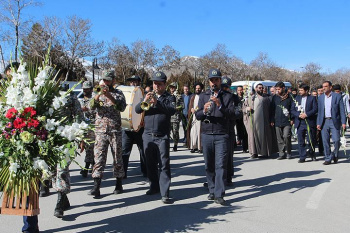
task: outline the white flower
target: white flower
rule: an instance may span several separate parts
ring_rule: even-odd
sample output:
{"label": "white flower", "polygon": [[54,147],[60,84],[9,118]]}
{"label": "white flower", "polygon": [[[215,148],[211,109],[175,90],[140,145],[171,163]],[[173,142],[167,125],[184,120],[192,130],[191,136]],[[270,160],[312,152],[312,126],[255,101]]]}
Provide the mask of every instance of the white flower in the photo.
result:
{"label": "white flower", "polygon": [[299,105],[298,104],[297,109],[298,111],[303,112],[303,107]]}
{"label": "white flower", "polygon": [[21,63],[17,70],[17,73],[22,73],[26,72],[25,68],[26,66],[26,62],[22,62],[24,63]]}
{"label": "white flower", "polygon": [[18,168],[20,168],[20,167],[15,161],[14,163],[10,163],[9,169],[10,173],[14,173],[15,176],[16,173]]}
{"label": "white flower", "polygon": [[35,106],[35,105],[37,101],[37,95],[33,94],[31,90],[29,90],[31,89],[27,87],[23,89],[23,94],[24,94],[23,98],[24,106]]}
{"label": "white flower", "polygon": [[57,122],[53,119],[47,119],[46,124],[45,126],[46,130],[51,131],[51,130],[55,130],[55,126],[59,125],[58,124],[58,122]]}
{"label": "white flower", "polygon": [[289,115],[289,111],[285,108],[283,108],[283,113],[286,117],[287,116]]}
{"label": "white flower", "polygon": [[83,121],[79,126],[80,129],[86,130],[89,126],[88,124]]}
{"label": "white flower", "polygon": [[51,117],[54,111],[52,108],[49,108],[49,114]]}
{"label": "white flower", "polygon": [[346,148],[347,144],[346,146],[347,142],[346,138],[347,137],[343,136],[340,138],[341,146],[344,148]]}
{"label": "white flower", "polygon": [[52,104],[55,110],[59,109],[61,105],[60,106],[60,102],[59,97],[55,96],[57,97],[54,97],[53,104]]}

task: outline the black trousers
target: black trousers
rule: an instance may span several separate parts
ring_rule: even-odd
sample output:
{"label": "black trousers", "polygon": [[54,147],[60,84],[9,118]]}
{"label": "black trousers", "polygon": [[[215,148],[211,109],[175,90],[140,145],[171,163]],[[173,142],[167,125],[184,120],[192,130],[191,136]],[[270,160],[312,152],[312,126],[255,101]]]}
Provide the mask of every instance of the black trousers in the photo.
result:
{"label": "black trousers", "polygon": [[150,188],[154,190],[160,190],[161,196],[169,196],[169,190],[171,181],[170,158],[170,142],[169,135],[164,135],[164,136],[148,134],[144,133],[143,136],[143,140],[144,150],[146,158],[147,170],[147,175],[149,179],[150,183]]}
{"label": "black trousers", "polygon": [[140,161],[141,171],[145,177],[147,174],[146,160],[143,148],[142,133],[143,135],[144,128],[141,128],[138,132],[122,130],[122,155],[124,168],[125,176],[127,176],[127,172],[129,160],[132,148],[134,143],[136,143],[140,154]]}
{"label": "black trousers", "polygon": [[233,131],[229,132],[228,150],[227,161],[227,172],[226,177],[227,181],[231,181],[234,174],[233,163],[234,147],[235,137],[235,133],[236,132]]}
{"label": "black trousers", "polygon": [[201,136],[203,148],[203,152],[205,163],[206,178],[207,178],[209,193],[213,193],[215,197],[222,197],[225,193],[225,183],[227,171],[226,172],[227,166],[228,144],[229,139],[229,135],[227,134],[214,135],[210,134],[203,134],[202,132]]}
{"label": "black trousers", "polygon": [[241,142],[242,147],[243,151],[249,150],[248,149],[248,135],[245,126],[243,122],[243,119],[238,119],[237,121],[236,119],[236,124],[238,140],[242,141]]}

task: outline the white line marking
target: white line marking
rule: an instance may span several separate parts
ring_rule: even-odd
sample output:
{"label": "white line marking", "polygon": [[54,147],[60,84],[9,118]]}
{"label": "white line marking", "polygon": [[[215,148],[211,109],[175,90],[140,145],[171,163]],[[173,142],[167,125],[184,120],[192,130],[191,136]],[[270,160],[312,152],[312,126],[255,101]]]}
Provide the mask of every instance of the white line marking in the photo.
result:
{"label": "white line marking", "polygon": [[321,201],[324,194],[330,185],[331,183],[331,181],[327,182],[325,182],[317,186],[315,190],[314,190],[307,203],[306,206],[307,209],[317,209]]}

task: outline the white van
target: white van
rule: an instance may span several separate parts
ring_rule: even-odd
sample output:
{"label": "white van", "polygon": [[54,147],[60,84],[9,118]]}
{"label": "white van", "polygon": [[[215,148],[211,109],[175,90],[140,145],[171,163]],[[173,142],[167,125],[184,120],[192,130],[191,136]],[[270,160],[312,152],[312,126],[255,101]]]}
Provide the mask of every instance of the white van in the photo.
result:
{"label": "white van", "polygon": [[[253,90],[254,84],[257,82],[262,83],[262,85],[268,88],[268,94],[270,94],[270,87],[274,87],[275,85],[278,81],[264,80],[266,81],[240,81],[232,82],[231,86],[231,90],[235,93],[237,92],[237,87],[239,86],[243,86],[244,88],[245,89],[248,85],[248,87],[251,93]],[[286,90],[292,87],[291,83],[289,82],[284,82],[286,89]]]}

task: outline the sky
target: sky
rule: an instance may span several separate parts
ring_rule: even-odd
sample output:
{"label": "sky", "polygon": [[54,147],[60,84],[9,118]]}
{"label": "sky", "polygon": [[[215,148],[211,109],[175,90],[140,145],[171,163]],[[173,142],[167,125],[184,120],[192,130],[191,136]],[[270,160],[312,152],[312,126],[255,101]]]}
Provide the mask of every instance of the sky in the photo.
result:
{"label": "sky", "polygon": [[24,13],[39,21],[45,16],[56,16],[63,19],[69,16],[76,15],[82,18],[91,20],[92,25],[92,37],[98,41],[103,40],[108,42],[114,37],[119,39],[122,43],[129,45],[134,41],[147,39],[153,41],[158,49],[168,44],[180,52],[181,56],[200,56],[209,52],[219,43],[225,44],[232,54],[248,63],[258,56],[259,52],[267,53],[270,59],[280,66],[287,69],[299,71],[309,62],[319,63],[323,72],[333,72],[341,68],[350,68],[350,1],[342,0],[222,0],[111,0],[42,0],[43,6],[29,9]]}

